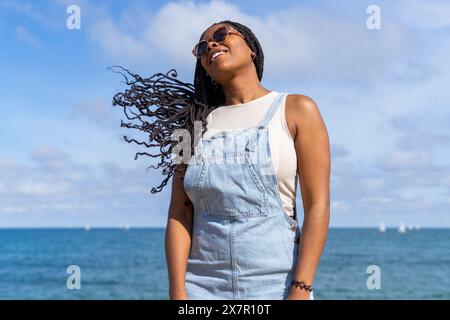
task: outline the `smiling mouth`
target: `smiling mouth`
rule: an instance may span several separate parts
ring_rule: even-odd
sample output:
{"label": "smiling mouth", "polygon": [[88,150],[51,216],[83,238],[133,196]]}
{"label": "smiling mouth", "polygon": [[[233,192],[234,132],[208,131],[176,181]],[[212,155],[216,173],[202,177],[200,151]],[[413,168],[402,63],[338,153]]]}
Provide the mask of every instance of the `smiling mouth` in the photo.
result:
{"label": "smiling mouth", "polygon": [[226,49],[222,49],[224,50],[221,50],[219,54],[217,54],[214,56],[213,57],[209,62],[210,65],[218,58],[223,55],[229,52],[228,51],[227,49]]}
{"label": "smiling mouth", "polygon": [[212,64],[213,63],[219,58],[224,55],[226,54],[224,53],[222,54],[220,54],[213,59],[211,63]]}

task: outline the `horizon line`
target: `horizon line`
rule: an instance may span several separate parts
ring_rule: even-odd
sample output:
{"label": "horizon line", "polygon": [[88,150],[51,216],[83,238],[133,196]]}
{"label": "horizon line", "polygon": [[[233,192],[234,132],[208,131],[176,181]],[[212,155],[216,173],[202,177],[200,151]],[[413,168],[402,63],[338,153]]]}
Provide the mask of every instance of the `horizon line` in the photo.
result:
{"label": "horizon line", "polygon": [[[75,226],[0,226],[0,230],[9,230],[32,229],[54,229],[73,230],[80,229],[84,230],[87,228],[84,226],[80,226]],[[166,229],[166,226],[136,226],[128,225],[126,229],[122,226],[95,226],[90,225],[89,228],[90,230],[95,229],[117,229],[121,230],[136,229]],[[378,226],[330,226],[329,229],[378,229]],[[450,226],[419,226],[419,230],[424,229],[450,229]],[[398,229],[398,226],[386,226],[386,229]],[[419,231],[415,227],[411,231]],[[408,231],[408,227],[406,230]]]}

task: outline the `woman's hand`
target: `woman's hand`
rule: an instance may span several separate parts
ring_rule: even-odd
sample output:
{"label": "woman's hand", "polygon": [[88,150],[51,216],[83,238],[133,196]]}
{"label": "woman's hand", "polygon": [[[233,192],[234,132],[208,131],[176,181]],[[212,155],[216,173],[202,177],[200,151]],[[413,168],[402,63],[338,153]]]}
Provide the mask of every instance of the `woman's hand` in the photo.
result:
{"label": "woman's hand", "polygon": [[310,292],[308,291],[292,287],[291,288],[287,300],[311,300],[310,297]]}

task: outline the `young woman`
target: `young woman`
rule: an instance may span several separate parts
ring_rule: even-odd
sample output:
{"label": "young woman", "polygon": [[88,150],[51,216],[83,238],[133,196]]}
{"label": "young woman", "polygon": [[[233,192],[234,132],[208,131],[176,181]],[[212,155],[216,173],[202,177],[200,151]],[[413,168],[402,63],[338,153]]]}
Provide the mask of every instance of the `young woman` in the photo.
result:
{"label": "young woman", "polygon": [[[250,29],[239,23],[226,20],[214,24],[204,31],[192,52],[197,59],[194,88],[166,75],[157,74],[165,80],[142,79],[136,74],[130,90],[115,96],[114,103],[125,107],[138,106],[139,113],[128,119],[139,118],[143,124],[137,128],[151,133],[150,140],[156,140],[161,149],[161,163],[168,178],[173,175],[171,196],[165,241],[170,299],[312,299],[312,285],[328,233],[330,193],[330,158],[328,134],[317,106],[310,98],[300,94],[289,94],[266,89],[261,85],[264,57],[260,44]],[[167,134],[178,128],[188,129],[191,134],[191,156],[189,164],[175,164],[163,161],[168,152],[162,147],[171,146]],[[304,213],[302,228],[299,227],[295,204],[297,177],[300,184]],[[202,138],[195,139],[194,124],[198,119],[203,126]],[[157,117],[153,124],[141,119],[143,115]],[[148,105],[160,105],[156,111],[149,110]],[[122,126],[137,127],[129,123]]]}

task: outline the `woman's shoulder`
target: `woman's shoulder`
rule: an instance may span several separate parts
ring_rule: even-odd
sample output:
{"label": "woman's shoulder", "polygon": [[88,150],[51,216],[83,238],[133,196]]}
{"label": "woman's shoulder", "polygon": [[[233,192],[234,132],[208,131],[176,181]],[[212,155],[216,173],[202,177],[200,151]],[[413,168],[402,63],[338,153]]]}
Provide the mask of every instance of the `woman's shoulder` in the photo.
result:
{"label": "woman's shoulder", "polygon": [[300,94],[298,94],[288,93],[286,97],[286,107],[290,110],[296,113],[308,113],[315,112],[318,107],[314,100],[310,97],[306,95]]}
{"label": "woman's shoulder", "polygon": [[287,123],[290,130],[295,136],[299,128],[310,126],[316,123],[321,120],[320,112],[318,107],[314,100],[310,97],[306,95],[300,94],[288,94],[286,98],[286,104],[285,108],[286,116]]}

